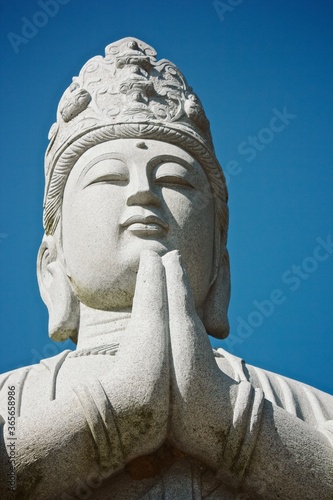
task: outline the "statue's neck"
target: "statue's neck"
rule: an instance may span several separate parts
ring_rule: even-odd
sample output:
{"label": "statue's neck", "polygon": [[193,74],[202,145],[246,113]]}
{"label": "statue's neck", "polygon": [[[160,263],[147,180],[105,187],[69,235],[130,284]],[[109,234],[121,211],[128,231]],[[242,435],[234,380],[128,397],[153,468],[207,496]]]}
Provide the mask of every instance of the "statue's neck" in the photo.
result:
{"label": "statue's neck", "polygon": [[109,345],[120,342],[123,333],[131,316],[130,310],[126,312],[118,311],[104,311],[90,308],[81,303],[80,306],[80,323],[77,347],[77,349],[87,349],[94,348],[105,345]]}

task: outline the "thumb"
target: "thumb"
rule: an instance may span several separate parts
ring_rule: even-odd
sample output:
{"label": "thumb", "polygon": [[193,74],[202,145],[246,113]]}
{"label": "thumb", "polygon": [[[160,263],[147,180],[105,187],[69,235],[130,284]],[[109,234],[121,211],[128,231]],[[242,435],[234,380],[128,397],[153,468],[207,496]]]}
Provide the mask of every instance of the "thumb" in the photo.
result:
{"label": "thumb", "polygon": [[168,330],[167,299],[165,273],[161,258],[156,252],[150,251],[145,251],[141,253],[132,310],[132,316],[125,333],[127,337],[124,343],[124,347],[119,350],[119,358],[126,358],[126,362],[140,365],[141,370],[148,369],[151,371],[151,364],[158,362],[159,366],[164,358],[167,356],[169,335]]}
{"label": "thumb", "polygon": [[204,372],[212,368],[215,370],[216,364],[208,336],[204,326],[196,312],[195,304],[190,282],[186,273],[181,263],[181,258],[178,251],[172,251],[163,256],[162,260],[165,267],[168,299],[170,336],[171,348],[175,369],[181,372],[186,366],[191,370],[196,368],[202,372]]}

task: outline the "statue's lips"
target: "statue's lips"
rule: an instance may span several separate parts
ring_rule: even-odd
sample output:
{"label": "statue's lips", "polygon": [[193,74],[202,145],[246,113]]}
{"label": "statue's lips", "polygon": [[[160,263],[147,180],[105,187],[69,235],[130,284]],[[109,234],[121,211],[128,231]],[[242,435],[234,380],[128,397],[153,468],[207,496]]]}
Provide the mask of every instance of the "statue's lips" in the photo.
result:
{"label": "statue's lips", "polygon": [[125,220],[125,222],[121,223],[122,227],[126,228],[132,232],[143,233],[154,233],[163,231],[164,232],[168,230],[168,225],[163,220],[158,217],[154,215],[144,216],[138,216],[134,215]]}

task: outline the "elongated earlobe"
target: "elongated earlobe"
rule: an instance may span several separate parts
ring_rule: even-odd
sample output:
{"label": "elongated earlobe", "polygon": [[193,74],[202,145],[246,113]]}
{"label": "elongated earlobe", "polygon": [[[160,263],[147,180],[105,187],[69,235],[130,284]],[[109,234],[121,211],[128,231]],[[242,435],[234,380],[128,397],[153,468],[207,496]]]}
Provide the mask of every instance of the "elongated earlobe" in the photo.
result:
{"label": "elongated earlobe", "polygon": [[54,236],[45,236],[42,243],[38,254],[37,265],[37,274],[39,287],[42,298],[48,309],[49,315],[49,336],[56,341],[63,341],[70,338],[75,342],[77,341],[79,322],[79,302],[72,289],[69,279],[61,262],[57,254],[57,248]]}
{"label": "elongated earlobe", "polygon": [[203,322],[208,333],[213,336],[220,339],[226,338],[229,333],[229,325],[227,313],[230,299],[230,269],[228,252],[224,246],[221,250],[219,263],[215,280],[211,286],[204,304],[203,313]]}

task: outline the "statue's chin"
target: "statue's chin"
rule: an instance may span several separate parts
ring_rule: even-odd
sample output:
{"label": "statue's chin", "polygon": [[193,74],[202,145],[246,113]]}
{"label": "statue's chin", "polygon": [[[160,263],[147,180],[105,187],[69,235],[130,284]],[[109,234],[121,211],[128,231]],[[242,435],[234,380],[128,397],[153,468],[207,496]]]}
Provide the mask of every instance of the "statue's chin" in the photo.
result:
{"label": "statue's chin", "polygon": [[[127,248],[119,250],[117,259],[110,260],[109,255],[104,259],[100,259],[98,264],[93,263],[93,266],[75,266],[75,269],[70,268],[71,284],[73,290],[79,301],[90,308],[104,310],[127,310],[132,308],[133,299],[135,292],[137,276],[142,251],[148,250],[153,251],[162,256],[169,250],[165,245],[156,240],[152,240],[137,239],[134,246],[129,244]],[[91,267],[95,268],[91,271]]]}
{"label": "statue's chin", "polygon": [[[142,250],[151,250],[162,256],[174,248],[169,248],[157,241],[143,241],[139,249],[131,247],[127,251],[122,253],[120,258],[116,261],[104,261],[100,265],[96,265],[93,272],[85,272],[85,268],[77,269],[75,273],[71,272],[71,283],[74,293],[81,303],[92,309],[108,311],[126,311],[131,310],[135,293],[137,277],[139,267],[140,257]],[[199,273],[197,268],[190,265],[190,261],[188,270],[189,279],[194,295],[196,306],[200,306],[208,291],[207,287],[204,282],[205,276]],[[185,258],[182,263],[187,271]]]}
{"label": "statue's chin", "polygon": [[125,275],[120,274],[112,280],[100,282],[90,283],[90,286],[75,285],[73,286],[75,294],[81,303],[91,308],[108,311],[130,310],[132,306],[135,289],[137,274],[137,269],[128,270],[128,268]]}

